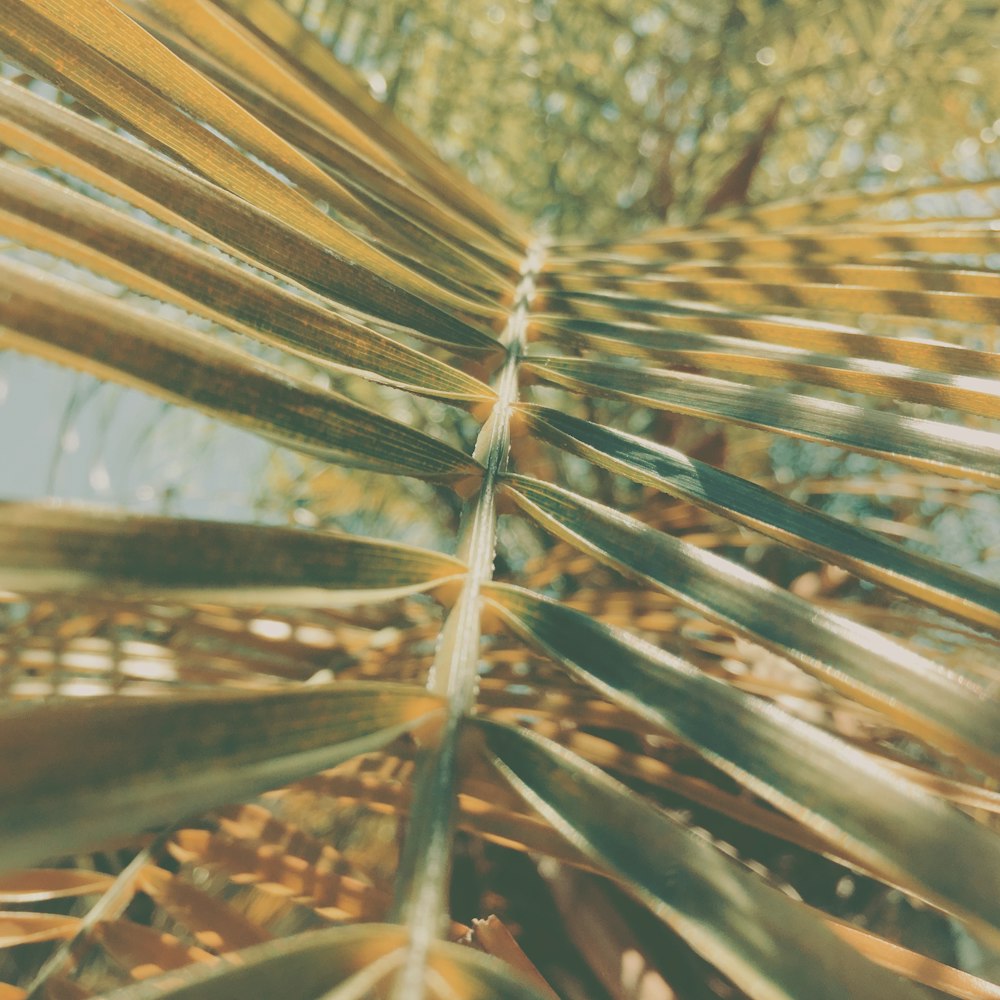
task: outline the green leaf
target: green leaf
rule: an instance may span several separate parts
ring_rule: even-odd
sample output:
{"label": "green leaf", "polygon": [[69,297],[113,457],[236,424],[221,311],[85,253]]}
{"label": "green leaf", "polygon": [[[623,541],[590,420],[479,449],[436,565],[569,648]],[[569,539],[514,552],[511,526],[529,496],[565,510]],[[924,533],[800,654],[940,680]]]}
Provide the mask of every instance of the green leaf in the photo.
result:
{"label": "green leaf", "polygon": [[84,197],[22,169],[0,164],[0,231],[27,245],[70,261],[154,297],[161,298],[315,362],[358,371],[385,383],[444,399],[479,401],[494,397],[491,389],[477,379],[319,305],[223,258],[138,221],[109,206]]}
{"label": "green leaf", "polygon": [[303,933],[233,952],[214,963],[196,963],[105,994],[106,1000],[229,1000],[239,997],[280,997],[284,1000],[318,1000],[339,983],[377,963],[391,972],[391,960],[406,942],[403,928],[382,924],[360,924]]}
{"label": "green leaf", "polygon": [[[201,72],[273,132],[305,153],[358,201],[369,236],[407,268],[421,273],[438,285],[489,309],[516,279],[516,265],[498,265],[479,244],[490,239],[456,215],[438,220],[446,226],[442,232],[424,218],[435,213],[431,202],[392,173],[382,171],[280,101],[265,86],[269,56],[267,48],[245,37],[246,29],[228,22],[233,31],[218,30],[227,15],[206,0],[199,0],[194,4],[181,0],[168,12],[172,0],[158,0],[155,11],[147,6],[133,13],[146,28],[169,46],[172,51]],[[237,36],[245,47],[234,61],[245,64],[240,68],[227,66],[232,50],[229,43]],[[472,248],[456,239],[459,232],[479,241]],[[499,247],[499,260],[510,258],[511,250]]]}
{"label": "green leaf", "polygon": [[114,884],[114,876],[100,872],[82,869],[54,868],[34,868],[25,870],[6,871],[0,874],[0,904],[23,906],[34,903],[92,895],[101,895]]}
{"label": "green leaf", "polygon": [[523,405],[519,407],[528,427],[548,442],[583,457],[604,468],[704,508],[847,569],[861,577],[889,586],[970,621],[1000,630],[1000,586],[894,544],[873,532],[856,528],[833,517],[781,497],[753,483],[658,444],[545,408]]}
{"label": "green leaf", "polygon": [[469,457],[446,444],[260,360],[209,335],[153,317],[108,298],[14,263],[0,262],[0,339],[9,346],[151,393],[170,402],[188,405],[288,447],[343,464],[432,480],[453,481],[479,475],[479,466]]}
{"label": "green leaf", "polygon": [[[874,190],[851,189],[811,194],[741,208],[703,220],[698,226],[702,229],[740,229],[748,227],[772,230],[779,226],[787,226],[807,220],[841,219],[900,198],[912,199],[922,195],[942,195],[958,191],[983,192],[1000,186],[996,177],[991,177],[972,182],[966,178],[942,179],[922,184],[913,184],[902,187],[884,186]],[[849,223],[856,227],[887,225],[895,230],[905,226],[907,222],[880,223],[878,219],[866,218]],[[646,240],[655,235],[665,235],[676,232],[676,228],[663,227],[641,235],[638,239]],[[925,225],[926,219],[918,218],[907,220],[910,224]],[[961,221],[966,222],[969,216],[963,216]]]}
{"label": "green leaf", "polygon": [[[673,364],[760,377],[786,382],[803,382],[832,387],[836,389],[949,408],[991,417],[1000,417],[1000,379],[964,374],[939,373],[889,361],[837,356],[799,347],[756,342],[738,337],[728,337],[662,330],[636,330],[627,325],[619,329],[606,325],[598,334],[570,327],[557,333],[558,339],[623,356],[652,356]],[[984,355],[995,368],[997,356]],[[975,357],[962,360],[975,364]]]}
{"label": "green leaf", "polygon": [[[273,205],[248,201],[126,139],[8,81],[0,80],[0,138],[13,148],[131,202],[160,219],[200,238],[212,240],[229,252],[247,255],[251,260],[299,282],[322,295],[374,317],[397,324],[460,350],[498,351],[494,337],[404,291],[334,251],[324,240],[288,217],[273,215]],[[225,143],[214,153],[228,163],[236,159]],[[129,77],[128,88],[140,86]],[[0,18],[0,39],[6,25]]]}
{"label": "green leaf", "polygon": [[174,692],[171,696],[147,698],[80,698],[50,704],[9,706],[0,717],[0,757],[6,762],[0,780],[1,868],[22,867],[50,857],[93,847],[102,840],[178,819],[273,788],[383,746],[402,733],[438,715],[442,702],[420,690],[397,685],[344,682],[267,691]]}
{"label": "green leaf", "polygon": [[763,389],[696,374],[647,368],[634,368],[583,359],[546,357],[530,359],[523,368],[548,381],[577,393],[600,395],[679,413],[756,427],[791,437],[801,438],[873,455],[918,468],[1000,486],[1000,434],[936,421],[911,418],[829,400],[817,399],[777,389]]}
{"label": "green leaf", "polygon": [[818,608],[775,585],[742,566],[657,531],[635,519],[560,488],[523,476],[508,476],[506,491],[527,514],[548,530],[601,561],[633,577],[656,585],[725,627],[730,628],[779,653],[860,702],[876,708],[908,730],[994,774],[1000,774],[1000,706],[984,688],[903,647],[875,631]]}
{"label": "green leaf", "polygon": [[[402,234],[392,231],[402,223],[409,234],[423,240],[411,249],[426,258],[440,257],[446,246],[433,241],[445,235],[449,242],[477,250],[495,261],[491,270],[468,251],[448,254],[459,277],[485,285],[500,294],[507,285],[497,277],[504,269],[516,272],[520,255],[422,187],[413,177],[405,177],[366,134],[330,105],[287,66],[283,60],[235,18],[207,0],[158,0],[154,10],[147,6],[136,13],[156,32],[166,32],[170,46],[229,92],[255,116],[281,136],[332,169],[340,181],[370,204],[365,195],[375,195],[379,235],[390,240]],[[171,27],[181,30],[187,39],[182,39]]]}
{"label": "green leaf", "polygon": [[592,276],[564,273],[551,276],[556,295],[592,294],[599,291],[626,297],[622,304],[628,309],[632,300],[640,304],[684,300],[716,302],[743,308],[786,308],[841,311],[891,316],[909,316],[991,325],[1000,321],[1000,297],[955,291],[881,289],[868,286],[805,281],[782,283],[709,276],[697,281],[670,273],[645,274],[639,277]]}
{"label": "green leaf", "polygon": [[940,341],[874,335],[856,327],[804,318],[747,312],[736,312],[709,305],[658,305],[657,310],[623,313],[610,302],[589,299],[577,301],[573,310],[594,318],[534,316],[532,325],[543,337],[589,345],[603,353],[634,358],[661,356],[661,347],[668,356],[676,345],[663,334],[680,330],[739,339],[741,350],[753,350],[756,343],[779,345],[850,359],[869,359],[919,369],[978,377],[1000,374],[1000,355]]}
{"label": "green leaf", "polygon": [[431,974],[450,986],[461,997],[489,1000],[551,1000],[551,991],[541,992],[525,977],[505,962],[461,945],[435,941],[431,946],[428,964]]}
{"label": "green leaf", "polygon": [[[105,994],[106,1000],[224,1000],[240,997],[280,997],[284,1000],[338,1000],[368,995],[372,986],[393,976],[406,944],[406,930],[400,926],[385,924],[359,924],[302,933],[242,950],[213,963],[193,965]],[[431,948],[428,979],[436,986],[435,995],[458,996],[472,1000],[541,1000],[540,995],[506,964],[463,946],[436,941]]]}
{"label": "green leaf", "polygon": [[[286,142],[165,46],[109,0],[91,0],[84,11],[68,0],[1,0],[0,34],[11,52],[89,103],[106,111],[108,117],[193,165],[203,175],[252,203],[281,216],[338,253],[354,265],[443,308],[492,317],[501,311],[455,294],[391,258],[311,204],[304,195],[327,201],[348,216],[366,222],[369,212],[354,196],[297,148]],[[248,156],[233,156],[232,147],[214,135],[203,123],[273,169],[269,171]],[[288,184],[279,174],[290,179],[302,192]]]}
{"label": "green leaf", "polygon": [[120,514],[58,504],[44,505],[0,502],[0,588],[27,593],[77,593],[111,599],[171,598],[179,600],[255,606],[269,605],[326,607],[395,598],[427,590],[464,574],[465,566],[452,557],[396,543],[325,532],[197,520]]}
{"label": "green leaf", "polygon": [[698,952],[727,975],[747,994],[760,1000],[817,1000],[915,998],[923,995],[872,964],[837,939],[811,911],[766,884],[708,842],[637,797],[634,792],[570,752],[538,735],[477,719],[495,766],[522,796],[578,849],[606,867]]}
{"label": "green leaf", "polygon": [[890,292],[949,292],[995,300],[1000,297],[1000,275],[989,271],[967,269],[938,264],[912,265],[850,262],[819,265],[796,263],[746,262],[736,265],[692,261],[676,263],[670,267],[670,275],[747,280],[764,279],[786,285],[797,285],[801,282],[824,285],[853,285]]}
{"label": "green leaf", "polygon": [[48,913],[35,913],[22,910],[0,911],[0,948],[5,950],[27,944],[36,944],[40,942],[71,939],[80,925],[80,917],[59,915]]}
{"label": "green leaf", "polygon": [[835,229],[813,230],[799,234],[795,229],[783,234],[773,232],[733,234],[679,230],[659,238],[639,236],[632,241],[617,247],[618,254],[645,262],[671,261],[677,258],[734,261],[749,260],[794,261],[815,258],[843,258],[872,260],[893,255],[918,253],[969,254],[993,254],[1000,246],[1000,234],[986,227],[969,227],[950,231],[932,230],[907,231],[905,227],[898,231],[859,228],[854,232]]}
{"label": "green leaf", "polygon": [[522,253],[529,242],[523,225],[473,184],[459,171],[449,166],[422,140],[395,116],[388,107],[372,97],[365,81],[336,59],[328,47],[321,42],[282,6],[272,0],[219,0],[220,4],[252,26],[280,58],[308,80],[329,104],[359,128],[368,141],[367,149],[391,163],[396,164],[425,184],[441,198]]}
{"label": "green leaf", "polygon": [[[838,854],[952,912],[972,918],[1000,941],[1000,904],[992,887],[1000,880],[1000,845],[993,833],[844,742],[784,712],[775,705],[748,695],[629,633],[598,622],[584,614],[520,588],[494,584],[487,587],[486,598],[516,632],[606,696],[691,745],[716,766],[826,840]],[[958,855],[977,859],[974,867],[941,865],[940,849],[946,842]]]}

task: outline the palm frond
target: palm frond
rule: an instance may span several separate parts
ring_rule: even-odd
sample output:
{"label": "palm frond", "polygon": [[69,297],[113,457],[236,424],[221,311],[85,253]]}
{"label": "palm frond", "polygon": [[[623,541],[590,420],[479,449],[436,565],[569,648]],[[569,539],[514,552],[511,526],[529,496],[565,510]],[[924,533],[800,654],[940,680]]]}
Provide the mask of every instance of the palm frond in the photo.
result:
{"label": "palm frond", "polygon": [[[413,64],[386,48],[385,104],[330,49],[364,64],[368,45],[409,31],[394,2],[370,10],[306,0],[0,0],[0,345],[126,389],[141,412],[239,428],[271,447],[258,505],[224,521],[139,510],[11,500],[0,505],[0,722],[0,997],[142,1000],[256,995],[321,1000],[636,996],[625,966],[655,957],[657,988],[686,996],[811,997],[996,997],[1000,716],[995,691],[1000,592],[990,565],[948,552],[948,519],[1000,515],[988,488],[1000,485],[1000,288],[995,177],[925,176],[942,151],[907,118],[935,86],[971,116],[983,113],[952,76],[988,75],[990,15],[979,9],[800,5],[588,5],[573,17],[547,3],[487,16],[533,67],[550,21],[582,45],[563,70],[575,87],[535,95],[555,135],[581,106],[593,105],[591,211],[578,212],[579,147],[545,169],[563,205],[549,214],[530,189],[544,160],[507,131],[517,99],[497,98],[468,47],[455,93],[431,98],[414,120],[440,140],[441,96],[483,109],[474,184],[393,114]],[[829,128],[819,160],[801,139],[833,107],[851,119],[846,134],[926,153],[901,184],[877,189],[833,157],[844,138]],[[508,200],[561,223],[559,236],[527,223],[487,192],[514,153],[526,195]],[[602,94],[595,38],[629,63]],[[613,188],[632,147],[647,158],[627,192]],[[880,125],[861,106],[889,88],[895,96]],[[610,141],[628,94],[663,120],[626,116]],[[789,162],[814,183],[788,198]],[[516,934],[476,919],[498,908]],[[612,204],[632,207],[616,232],[608,224]],[[466,31],[431,5],[418,15]],[[580,943],[608,928],[601,951]],[[997,123],[975,126],[987,146]]]}

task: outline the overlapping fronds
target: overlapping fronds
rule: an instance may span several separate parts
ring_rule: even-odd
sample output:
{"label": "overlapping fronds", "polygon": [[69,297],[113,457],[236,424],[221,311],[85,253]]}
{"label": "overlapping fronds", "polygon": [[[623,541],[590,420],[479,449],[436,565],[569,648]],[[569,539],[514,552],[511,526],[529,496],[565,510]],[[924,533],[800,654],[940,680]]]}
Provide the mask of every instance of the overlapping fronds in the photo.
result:
{"label": "overlapping fronds", "polygon": [[[1000,481],[1000,233],[993,218],[963,213],[960,197],[995,198],[998,183],[957,179],[880,193],[857,190],[746,206],[750,180],[778,129],[784,99],[776,88],[748,143],[670,224],[614,238],[557,242],[483,194],[396,120],[322,44],[329,18],[263,0],[0,0],[0,236],[0,345],[126,388],[149,406],[186,409],[273,445],[268,476],[294,526],[87,507],[49,497],[0,503],[0,585],[4,626],[0,762],[0,998],[410,998],[636,996],[641,976],[662,996],[835,997],[1000,997],[991,958],[1000,948],[1000,702],[996,699],[1000,590],[990,564],[937,550],[922,513],[986,510]],[[982,10],[857,23],[844,65],[892,40],[907,52],[945,33],[979,68]],[[753,453],[768,445],[803,466],[858,462],[868,479],[779,476]],[[755,75],[782,53],[803,74],[825,25],[794,12],[810,32],[757,52]],[[476,919],[496,909],[519,934]],[[709,120],[690,157],[711,153]],[[892,920],[877,915],[888,905],[922,918]],[[704,115],[731,102],[709,92]]]}

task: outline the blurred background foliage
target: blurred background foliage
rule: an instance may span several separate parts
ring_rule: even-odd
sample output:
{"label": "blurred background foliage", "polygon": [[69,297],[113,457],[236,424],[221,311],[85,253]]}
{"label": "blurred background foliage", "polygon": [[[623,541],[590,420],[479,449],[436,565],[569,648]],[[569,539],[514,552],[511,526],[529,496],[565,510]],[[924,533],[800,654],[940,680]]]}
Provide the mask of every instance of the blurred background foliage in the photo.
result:
{"label": "blurred background foliage", "polygon": [[367,79],[372,92],[487,191],[559,235],[621,235],[663,220],[691,224],[727,193],[735,200],[764,201],[857,186],[864,188],[958,176],[974,179],[998,173],[1000,29],[995,4],[945,0],[672,0],[426,0],[387,0],[378,4],[285,0],[285,6]]}

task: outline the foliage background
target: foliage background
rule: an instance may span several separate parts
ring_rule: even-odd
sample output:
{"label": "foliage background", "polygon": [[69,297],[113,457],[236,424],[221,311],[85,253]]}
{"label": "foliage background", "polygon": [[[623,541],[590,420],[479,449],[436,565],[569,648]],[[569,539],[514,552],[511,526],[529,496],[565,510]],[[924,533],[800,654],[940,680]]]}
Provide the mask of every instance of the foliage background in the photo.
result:
{"label": "foliage background", "polygon": [[693,223],[728,173],[766,131],[768,143],[750,182],[749,201],[758,202],[858,186],[862,189],[954,176],[976,179],[997,173],[997,57],[1000,52],[994,8],[955,0],[808,2],[792,0],[677,2],[586,0],[573,4],[542,0],[356,4],[286,0],[286,6],[330,45],[340,59],[364,72],[374,93],[487,191],[559,234],[621,235],[660,220]]}

